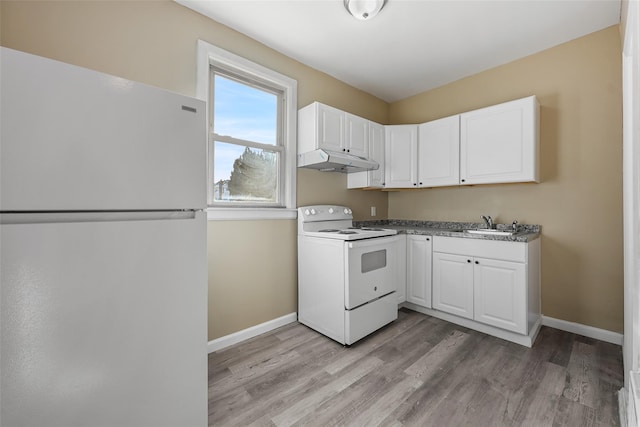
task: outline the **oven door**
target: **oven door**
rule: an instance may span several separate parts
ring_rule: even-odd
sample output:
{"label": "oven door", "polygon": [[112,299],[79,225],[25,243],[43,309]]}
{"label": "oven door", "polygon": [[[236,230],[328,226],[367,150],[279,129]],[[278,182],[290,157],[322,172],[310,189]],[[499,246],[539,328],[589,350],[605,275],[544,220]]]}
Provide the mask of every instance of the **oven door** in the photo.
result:
{"label": "oven door", "polygon": [[346,242],[345,258],[346,272],[345,283],[345,307],[348,311],[396,290],[396,284],[394,280],[396,268],[396,259],[394,237],[382,237],[356,241]]}

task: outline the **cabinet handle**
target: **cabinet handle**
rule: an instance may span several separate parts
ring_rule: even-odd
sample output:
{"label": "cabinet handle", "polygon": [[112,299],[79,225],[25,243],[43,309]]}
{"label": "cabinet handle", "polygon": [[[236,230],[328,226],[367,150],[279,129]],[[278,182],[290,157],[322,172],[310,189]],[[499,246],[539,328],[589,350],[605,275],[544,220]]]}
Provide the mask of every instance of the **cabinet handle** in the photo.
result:
{"label": "cabinet handle", "polygon": [[471,263],[471,260],[467,260],[468,263]]}
{"label": "cabinet handle", "polygon": [[465,182],[465,179],[462,179],[461,182]]}
{"label": "cabinet handle", "polygon": [[346,148],[343,148],[342,150],[343,152],[346,151]]}
{"label": "cabinet handle", "polygon": [[414,186],[417,186],[417,183],[413,183]]}
{"label": "cabinet handle", "polygon": [[350,149],[347,149],[347,152],[350,152]]}
{"label": "cabinet handle", "polygon": [[427,237],[426,240],[427,241],[429,241],[431,239]]}
{"label": "cabinet handle", "polygon": [[479,264],[479,261],[475,261],[475,264]]}

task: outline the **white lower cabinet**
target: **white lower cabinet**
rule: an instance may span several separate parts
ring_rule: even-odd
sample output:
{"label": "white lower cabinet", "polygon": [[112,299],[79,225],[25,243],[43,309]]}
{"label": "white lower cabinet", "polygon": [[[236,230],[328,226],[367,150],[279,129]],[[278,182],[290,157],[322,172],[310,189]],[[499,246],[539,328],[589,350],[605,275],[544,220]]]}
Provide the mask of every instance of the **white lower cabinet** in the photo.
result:
{"label": "white lower cabinet", "polygon": [[534,327],[540,323],[540,239],[529,242],[510,242],[435,236],[433,243],[433,309],[520,334],[529,334]]}
{"label": "white lower cabinet", "polygon": [[482,258],[475,258],[473,268],[473,297],[474,319],[480,322],[520,333],[527,333],[526,286],[526,279],[525,264]]}
{"label": "white lower cabinet", "polygon": [[520,333],[526,333],[526,281],[525,264],[485,258],[478,258],[462,255],[434,252],[433,257],[434,268],[433,287],[433,308],[442,311],[494,326]]}
{"label": "white lower cabinet", "polygon": [[432,237],[423,235],[407,235],[407,249],[406,253],[407,265],[406,279],[407,287],[406,301],[428,308],[432,308],[432,291],[431,287],[432,279]]}
{"label": "white lower cabinet", "polygon": [[433,308],[442,311],[463,317],[473,319],[474,281],[473,263],[470,257],[461,255],[433,252]]}
{"label": "white lower cabinet", "polygon": [[407,271],[406,267],[407,263],[407,235],[403,234],[400,234],[395,237],[396,241],[396,252],[397,260],[396,264],[397,268],[396,275],[396,292],[398,305],[406,301],[407,279]]}

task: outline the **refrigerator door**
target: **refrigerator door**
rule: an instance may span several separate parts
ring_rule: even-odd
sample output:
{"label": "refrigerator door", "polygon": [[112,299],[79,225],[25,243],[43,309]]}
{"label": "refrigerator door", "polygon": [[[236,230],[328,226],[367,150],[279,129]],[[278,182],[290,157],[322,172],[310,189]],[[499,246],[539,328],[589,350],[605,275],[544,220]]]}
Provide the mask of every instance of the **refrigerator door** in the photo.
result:
{"label": "refrigerator door", "polygon": [[207,315],[206,220],[203,211],[179,214],[169,213],[164,218],[142,214],[112,218],[104,214],[80,214],[61,217],[0,215],[0,278],[2,284],[0,298],[0,395],[0,426],[204,426],[207,422]]}
{"label": "refrigerator door", "polygon": [[79,67],[5,48],[0,48],[0,86],[2,90],[0,110],[0,211],[148,210],[169,209],[203,209],[206,204],[206,143],[205,102],[142,84]]}

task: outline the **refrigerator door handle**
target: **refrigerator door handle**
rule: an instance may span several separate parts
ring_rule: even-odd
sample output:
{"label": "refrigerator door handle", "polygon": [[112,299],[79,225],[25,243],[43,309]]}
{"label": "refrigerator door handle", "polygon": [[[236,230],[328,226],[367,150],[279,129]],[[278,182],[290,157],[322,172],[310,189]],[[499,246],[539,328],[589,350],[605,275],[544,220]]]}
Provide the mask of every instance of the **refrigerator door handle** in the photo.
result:
{"label": "refrigerator door handle", "polygon": [[0,224],[23,224],[46,223],[64,223],[87,222],[126,221],[143,221],[166,220],[187,220],[194,219],[200,210],[170,210],[164,211],[161,210],[157,211],[87,211],[67,212],[63,211],[45,212],[4,212],[0,213]]}

